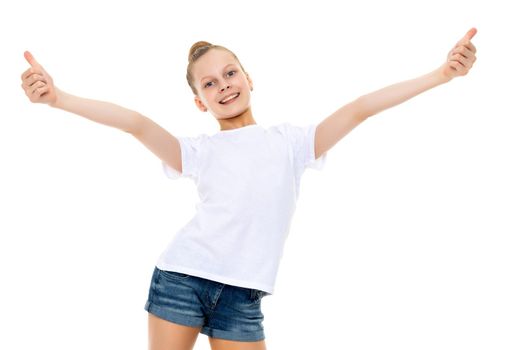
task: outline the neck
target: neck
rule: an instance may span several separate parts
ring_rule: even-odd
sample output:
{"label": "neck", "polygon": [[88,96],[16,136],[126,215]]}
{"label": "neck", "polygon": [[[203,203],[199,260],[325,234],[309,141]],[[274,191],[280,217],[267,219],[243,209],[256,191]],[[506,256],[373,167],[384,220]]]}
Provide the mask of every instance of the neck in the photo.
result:
{"label": "neck", "polygon": [[242,113],[236,116],[230,118],[222,119],[218,120],[220,127],[221,131],[225,130],[229,130],[243,127],[248,125],[257,124],[253,117],[251,110],[251,106]]}

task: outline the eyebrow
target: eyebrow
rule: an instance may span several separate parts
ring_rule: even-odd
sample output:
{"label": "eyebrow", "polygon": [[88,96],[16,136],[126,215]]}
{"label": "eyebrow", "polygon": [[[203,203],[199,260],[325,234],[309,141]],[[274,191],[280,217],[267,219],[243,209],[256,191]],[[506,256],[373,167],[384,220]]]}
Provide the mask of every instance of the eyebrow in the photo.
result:
{"label": "eyebrow", "polygon": [[[228,65],[224,66],[223,70],[224,70],[228,67],[232,65],[236,65],[232,63],[229,63],[231,64],[226,64]],[[206,76],[202,78],[201,79],[201,84],[203,80],[210,77],[211,76]]]}

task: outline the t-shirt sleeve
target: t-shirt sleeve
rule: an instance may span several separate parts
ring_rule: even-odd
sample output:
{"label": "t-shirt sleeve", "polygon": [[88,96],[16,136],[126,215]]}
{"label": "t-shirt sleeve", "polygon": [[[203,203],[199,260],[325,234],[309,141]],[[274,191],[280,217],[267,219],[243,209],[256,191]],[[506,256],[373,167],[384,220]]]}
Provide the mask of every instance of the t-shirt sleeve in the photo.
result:
{"label": "t-shirt sleeve", "polygon": [[177,179],[181,177],[188,177],[196,179],[199,168],[199,154],[205,135],[200,135],[192,137],[176,136],[177,140],[179,141],[181,152],[182,173],[173,168],[163,161],[161,162],[163,170],[166,176],[171,179]]}
{"label": "t-shirt sleeve", "polygon": [[288,136],[292,144],[294,155],[294,162],[296,163],[296,167],[300,170],[304,170],[306,168],[310,168],[318,170],[322,170],[326,164],[327,152],[323,153],[319,158],[315,159],[315,134],[317,126],[316,124],[312,124],[304,126],[296,126],[286,123],[286,126],[288,130]]}

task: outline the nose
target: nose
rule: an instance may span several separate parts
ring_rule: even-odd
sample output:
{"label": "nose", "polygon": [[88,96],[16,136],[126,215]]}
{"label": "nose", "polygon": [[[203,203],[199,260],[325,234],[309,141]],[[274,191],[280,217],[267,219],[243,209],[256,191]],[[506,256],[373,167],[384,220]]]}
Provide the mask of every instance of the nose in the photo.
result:
{"label": "nose", "polygon": [[219,90],[222,92],[224,92],[225,89],[229,89],[231,87],[228,85],[225,87],[223,87]]}

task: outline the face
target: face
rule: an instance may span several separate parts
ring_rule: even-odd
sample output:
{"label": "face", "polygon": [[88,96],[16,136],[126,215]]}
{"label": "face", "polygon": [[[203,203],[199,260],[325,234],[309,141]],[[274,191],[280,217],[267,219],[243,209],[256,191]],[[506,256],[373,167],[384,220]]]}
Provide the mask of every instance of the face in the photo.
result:
{"label": "face", "polygon": [[[198,93],[195,97],[195,101],[198,108],[202,111],[209,111],[218,119],[225,119],[238,116],[245,112],[250,106],[250,92],[253,87],[252,82],[248,75],[245,75],[235,58],[227,51],[219,49],[211,49],[199,58],[193,67],[193,72],[194,85]],[[233,93],[241,93],[238,97],[225,104],[219,102]]]}

